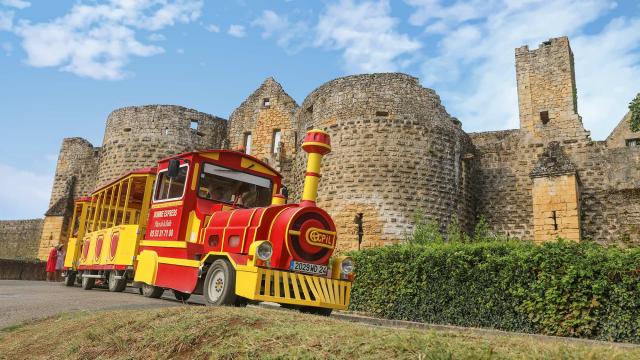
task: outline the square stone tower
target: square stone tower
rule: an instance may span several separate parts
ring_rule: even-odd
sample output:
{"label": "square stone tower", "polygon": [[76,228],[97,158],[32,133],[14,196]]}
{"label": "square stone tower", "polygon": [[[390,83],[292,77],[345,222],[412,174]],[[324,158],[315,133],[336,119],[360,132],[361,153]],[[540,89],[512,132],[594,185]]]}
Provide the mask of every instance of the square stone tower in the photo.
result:
{"label": "square stone tower", "polygon": [[520,128],[530,134],[534,141],[545,143],[549,141],[568,140],[589,140],[589,132],[585,130],[577,109],[577,97],[573,55],[567,37],[559,37],[543,42],[538,49],[530,50],[526,45],[516,49],[515,54],[516,62],[517,87],[519,104]]}

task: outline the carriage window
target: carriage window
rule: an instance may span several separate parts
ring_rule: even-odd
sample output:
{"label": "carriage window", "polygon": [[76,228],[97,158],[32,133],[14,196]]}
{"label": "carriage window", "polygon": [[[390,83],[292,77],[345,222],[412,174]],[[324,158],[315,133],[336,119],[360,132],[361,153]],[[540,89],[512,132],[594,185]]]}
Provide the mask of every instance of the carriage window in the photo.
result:
{"label": "carriage window", "polygon": [[271,189],[272,185],[269,179],[238,171],[210,164],[205,164],[200,176],[198,196],[207,199],[226,203],[235,204],[247,208],[268,206],[271,202]]}
{"label": "carriage window", "polygon": [[184,192],[188,169],[188,165],[182,165],[179,170],[178,175],[174,178],[168,178],[166,170],[159,172],[154,199],[154,200],[159,201],[178,199],[182,197]]}

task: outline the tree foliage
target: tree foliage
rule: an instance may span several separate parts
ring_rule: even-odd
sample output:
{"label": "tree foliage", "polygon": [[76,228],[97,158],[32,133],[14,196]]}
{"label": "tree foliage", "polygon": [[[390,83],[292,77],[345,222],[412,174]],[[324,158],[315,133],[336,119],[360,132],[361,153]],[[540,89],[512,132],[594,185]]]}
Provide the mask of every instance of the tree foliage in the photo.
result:
{"label": "tree foliage", "polygon": [[640,93],[638,93],[638,95],[633,99],[629,105],[629,109],[631,113],[630,123],[630,127],[633,132],[637,132],[640,131]]}

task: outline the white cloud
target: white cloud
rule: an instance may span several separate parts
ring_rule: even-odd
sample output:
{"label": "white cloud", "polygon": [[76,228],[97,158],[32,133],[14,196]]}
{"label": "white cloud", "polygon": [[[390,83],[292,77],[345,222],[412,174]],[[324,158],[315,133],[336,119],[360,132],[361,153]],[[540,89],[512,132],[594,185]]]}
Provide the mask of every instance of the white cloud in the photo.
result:
{"label": "white cloud", "polygon": [[185,50],[181,48],[180,48],[176,50],[176,54],[177,53],[181,55],[185,53]]}
{"label": "white cloud", "polygon": [[309,38],[309,28],[306,22],[302,21],[291,22],[287,16],[279,15],[271,10],[266,10],[262,12],[261,16],[252,22],[252,26],[260,27],[263,31],[261,35],[263,39],[275,38],[277,45],[281,47],[291,54],[295,53],[307,46],[313,40]]}
{"label": "white cloud", "polygon": [[0,11],[0,31],[10,31],[13,27],[13,21],[14,15],[15,15],[13,11]]}
{"label": "white cloud", "polygon": [[423,26],[428,37],[437,40],[437,45],[424,61],[422,67],[422,77],[425,85],[436,89],[442,96],[449,111],[462,120],[466,130],[473,131],[513,128],[519,127],[514,59],[514,49],[526,43],[533,49],[548,38],[569,35],[575,55],[579,104],[579,110],[587,127],[595,138],[602,139],[624,113],[634,85],[630,79],[638,78],[638,25],[636,21],[615,20],[599,35],[584,35],[587,25],[600,18],[616,5],[612,0],[559,0],[551,2],[544,0],[449,1],[427,0],[405,0],[417,9],[408,20],[414,25]]}
{"label": "white cloud", "polygon": [[593,138],[604,139],[610,133],[628,110],[628,104],[640,90],[640,85],[636,79],[640,79],[640,18],[630,19],[618,18],[610,22],[602,32],[595,35],[583,35],[573,38],[571,43],[575,58],[576,80],[578,91],[578,110],[582,117],[585,127],[592,130]]}
{"label": "white cloud", "polygon": [[230,25],[228,32],[229,35],[240,38],[244,37],[246,34],[246,30],[244,26],[242,25]]}
{"label": "white cloud", "polygon": [[210,24],[205,27],[205,29],[208,31],[214,33],[219,33],[220,31],[220,30],[219,26],[212,24]]}
{"label": "white cloud", "polygon": [[166,38],[163,34],[157,33],[153,33],[149,35],[148,38],[149,41],[158,42],[166,40]]}
{"label": "white cloud", "polygon": [[164,52],[162,47],[142,43],[136,39],[136,30],[157,31],[177,23],[188,23],[198,18],[203,4],[202,0],[143,0],[139,1],[125,0],[112,0],[105,4],[91,4],[78,3],[65,15],[48,22],[34,23],[22,20],[14,28],[14,32],[22,38],[22,45],[27,54],[26,64],[37,67],[56,67],[88,78],[113,80],[123,78],[126,74],[124,68],[132,56],[146,57]]}
{"label": "white cloud", "polygon": [[0,0],[0,5],[4,5],[10,7],[18,8],[19,9],[23,9],[31,6],[31,3],[27,1],[19,0]]}
{"label": "white cloud", "polygon": [[321,15],[316,28],[316,38],[315,45],[343,51],[343,58],[345,70],[349,73],[395,71],[399,70],[408,64],[408,59],[422,46],[419,42],[397,31],[397,20],[391,16],[389,3],[385,1],[368,1],[357,3],[351,0],[342,0],[338,3],[329,5]]}
{"label": "white cloud", "polygon": [[41,218],[47,209],[53,181],[53,174],[44,175],[20,169],[4,164],[0,164],[0,173],[11,175],[0,177],[0,219],[10,219]]}

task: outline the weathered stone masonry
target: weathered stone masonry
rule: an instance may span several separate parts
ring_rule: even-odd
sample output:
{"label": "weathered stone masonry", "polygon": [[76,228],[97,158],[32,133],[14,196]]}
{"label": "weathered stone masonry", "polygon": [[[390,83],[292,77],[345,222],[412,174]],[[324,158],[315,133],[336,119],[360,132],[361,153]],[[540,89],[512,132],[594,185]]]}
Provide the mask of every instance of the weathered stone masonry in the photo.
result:
{"label": "weathered stone masonry", "polygon": [[[545,242],[559,236],[578,241],[590,238],[602,243],[640,244],[640,145],[640,134],[629,131],[628,114],[605,141],[592,141],[579,116],[573,54],[566,36],[544,42],[534,51],[525,46],[514,50],[520,120],[519,129],[466,134],[458,120],[448,114],[435,91],[422,87],[417,78],[397,73],[357,75],[332,80],[314,89],[299,106],[273,78],[268,78],[231,114],[229,121],[184,107],[165,105],[136,106],[116,110],[108,116],[102,147],[94,147],[84,139],[71,138],[63,140],[47,215],[41,226],[39,257],[43,257],[52,244],[65,241],[70,199],[90,193],[96,186],[136,168],[152,166],[162,157],[194,149],[221,148],[239,149],[247,146],[250,133],[250,153],[283,172],[292,202],[300,199],[306,156],[299,148],[306,131],[312,128],[321,128],[331,135],[333,151],[324,158],[318,201],[336,220],[340,249],[357,247],[355,216],[362,213],[364,222],[364,246],[379,246],[402,241],[411,231],[416,210],[439,224],[442,231],[455,219],[466,232],[472,230],[479,216],[484,216],[495,234]],[[0,241],[7,237],[0,227]]]}

